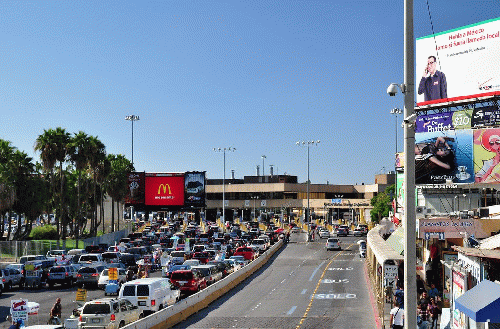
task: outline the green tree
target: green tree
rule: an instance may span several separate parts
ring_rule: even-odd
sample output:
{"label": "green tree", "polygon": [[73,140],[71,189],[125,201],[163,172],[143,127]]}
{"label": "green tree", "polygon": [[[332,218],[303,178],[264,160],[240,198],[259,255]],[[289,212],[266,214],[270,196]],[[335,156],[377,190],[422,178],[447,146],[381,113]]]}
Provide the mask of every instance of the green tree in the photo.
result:
{"label": "green tree", "polygon": [[389,216],[389,212],[392,207],[392,197],[394,194],[395,189],[395,185],[391,185],[386,188],[385,191],[378,194],[371,199],[370,203],[373,208],[370,212],[371,218],[373,223],[379,223],[382,218]]}
{"label": "green tree", "polygon": [[15,194],[15,177],[12,170],[12,166],[13,158],[15,151],[15,147],[12,146],[10,141],[0,139],[0,227],[0,233],[5,231],[3,216],[10,210],[11,210],[14,204],[16,195]]}
{"label": "green tree", "polygon": [[[63,243],[65,243],[66,233],[66,225],[67,221],[65,217],[64,208],[64,176],[63,164],[66,160],[68,153],[68,149],[70,141],[70,135],[65,129],[58,127],[55,129],[50,129],[46,130],[36,139],[35,146],[35,151],[39,151],[43,166],[46,171],[54,175],[54,169],[56,162],[59,162],[59,180],[60,186],[59,213],[57,217],[57,231],[59,235],[61,234],[60,229],[60,225],[62,225],[62,233]],[[52,180],[52,184],[55,191],[55,180]]]}
{"label": "green tree", "polygon": [[96,137],[91,136],[89,138],[90,144],[88,156],[89,158],[89,169],[92,175],[93,183],[93,212],[91,222],[90,232],[91,236],[96,236],[98,227],[100,223],[97,222],[97,207],[98,203],[97,186],[98,182],[100,182],[102,177],[104,177],[104,168],[103,164],[106,157],[105,145]]}
{"label": "green tree", "polygon": [[[132,163],[123,155],[119,155],[109,154],[107,157],[111,165],[111,169],[108,176],[107,175],[106,186],[107,186],[106,190],[112,200],[112,204],[111,225],[113,232],[115,229],[114,202],[118,203],[122,202],[125,198],[127,194],[127,186],[128,188],[127,180],[128,174],[134,170]],[[119,214],[118,217],[119,220]],[[119,224],[118,227],[119,230]]]}

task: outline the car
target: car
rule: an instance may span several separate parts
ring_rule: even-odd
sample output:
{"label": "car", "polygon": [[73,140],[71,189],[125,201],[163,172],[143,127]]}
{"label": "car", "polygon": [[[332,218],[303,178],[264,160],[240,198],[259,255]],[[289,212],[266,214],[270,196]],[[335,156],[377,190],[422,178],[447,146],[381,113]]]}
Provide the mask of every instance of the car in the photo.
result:
{"label": "car", "polygon": [[196,266],[201,265],[201,264],[200,260],[196,259],[193,258],[193,259],[186,260],[182,265]]}
{"label": "car", "polygon": [[86,286],[93,286],[97,287],[98,285],[100,275],[105,268],[102,264],[97,266],[86,266],[82,267],[78,270],[77,279],[77,285],[80,289],[81,288],[85,285]]}
{"label": "car", "polygon": [[361,230],[365,236],[368,232],[368,225],[364,224],[358,224],[356,228],[357,229]]}
{"label": "car", "polygon": [[336,235],[339,236],[348,236],[348,232],[345,228],[341,227],[340,227],[336,229]]}
{"label": "car", "polygon": [[246,265],[250,262],[243,257],[245,256],[239,255],[234,255],[229,258],[229,259],[234,261],[242,267],[246,266]]}
{"label": "car", "polygon": [[200,252],[195,252],[192,257],[192,259],[197,260],[202,264],[206,264],[211,259],[211,255],[207,252],[206,251],[202,251]]}
{"label": "car", "polygon": [[223,261],[212,260],[208,262],[208,265],[215,265],[220,272],[222,273],[222,277],[225,277],[234,271],[231,265]]}
{"label": "car", "polygon": [[365,234],[363,230],[358,228],[355,228],[352,232],[353,236],[363,236]]}
{"label": "car", "polygon": [[248,247],[238,247],[235,252],[231,258],[235,256],[243,256],[245,260],[249,261],[253,261],[256,257],[256,254],[252,248]]}
{"label": "car", "polygon": [[341,250],[341,243],[339,239],[337,238],[328,238],[328,239],[325,246],[327,250]]}
{"label": "car", "polygon": [[142,317],[142,313],[138,306],[132,304],[129,300],[120,298],[102,298],[91,301],[85,303],[82,309],[79,319],[78,327],[82,329],[89,328],[93,328],[114,329],[119,328],[136,321]]}
{"label": "car", "polygon": [[250,247],[258,252],[262,253],[266,251],[268,246],[265,240],[258,238],[260,239],[256,239],[252,240],[252,243],[248,246]]}
{"label": "car", "polygon": [[170,278],[173,271],[182,270],[190,270],[192,266],[188,265],[182,265],[182,264],[180,265],[166,266],[162,268],[162,277],[165,278]]}
{"label": "car", "polygon": [[325,229],[321,230],[319,230],[318,234],[320,238],[328,238],[330,237],[330,233]]}
{"label": "car", "polygon": [[[106,286],[109,282],[109,268],[103,269],[99,277],[98,284],[97,284],[99,289],[105,289]],[[118,284],[120,286],[127,281],[127,270],[123,268],[117,268]]]}
{"label": "car", "polygon": [[122,285],[119,292],[119,297],[127,299],[140,308],[145,316],[161,310],[171,305],[172,305],[180,299],[180,292],[172,283],[169,279],[163,278],[143,278],[130,281]]}
{"label": "car", "polygon": [[23,276],[20,271],[10,268],[12,269],[1,269],[0,272],[0,279],[3,283],[5,290],[11,290],[14,285],[18,285],[20,289],[24,286],[24,281]]}
{"label": "car", "polygon": [[199,266],[195,266],[190,269],[194,272],[198,272],[201,275],[205,277],[208,286],[222,279],[223,275],[224,274],[220,271],[216,265],[201,265]]}
{"label": "car", "polygon": [[188,270],[177,270],[172,272],[170,278],[172,284],[178,288],[181,292],[192,293],[197,292],[207,287],[207,283],[205,277],[198,272],[194,271],[190,269]]}
{"label": "car", "polygon": [[226,259],[223,261],[231,265],[232,269],[233,273],[234,272],[242,268],[242,264],[236,260],[234,259]]}
{"label": "car", "polygon": [[300,228],[298,226],[294,226],[291,230],[292,233],[298,233],[300,232]]}
{"label": "car", "polygon": [[51,290],[55,284],[65,285],[71,287],[75,280],[75,268],[71,266],[55,266],[51,268],[48,272],[46,282]]}

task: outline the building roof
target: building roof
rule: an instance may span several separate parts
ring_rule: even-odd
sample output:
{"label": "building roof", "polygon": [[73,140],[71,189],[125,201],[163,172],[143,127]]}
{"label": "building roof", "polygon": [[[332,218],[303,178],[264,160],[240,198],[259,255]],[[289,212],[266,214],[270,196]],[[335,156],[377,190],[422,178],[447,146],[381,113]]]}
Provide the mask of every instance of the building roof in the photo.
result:
{"label": "building roof", "polygon": [[452,246],[453,249],[468,256],[472,256],[484,258],[496,259],[500,259],[500,250],[492,250],[484,249],[472,248],[457,246]]}
{"label": "building roof", "polygon": [[500,248],[500,234],[498,234],[482,240],[480,242],[479,248],[482,249],[491,250],[495,249]]}

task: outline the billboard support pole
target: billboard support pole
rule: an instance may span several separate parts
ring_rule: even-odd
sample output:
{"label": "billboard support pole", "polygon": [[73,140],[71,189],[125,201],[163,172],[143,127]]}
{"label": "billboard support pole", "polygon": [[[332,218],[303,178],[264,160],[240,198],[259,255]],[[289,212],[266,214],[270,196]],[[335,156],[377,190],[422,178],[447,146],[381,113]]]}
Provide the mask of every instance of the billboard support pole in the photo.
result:
{"label": "billboard support pole", "polygon": [[[415,136],[414,125],[409,123],[405,123],[404,130],[405,166],[404,173],[405,178],[404,185],[405,189],[404,214],[405,235],[404,244],[404,314],[405,318],[404,327],[413,329],[417,327],[416,318],[416,302],[417,298],[416,283],[416,215],[415,192]],[[407,118],[414,114],[414,47],[413,14],[413,0],[404,0],[404,86],[404,117]]]}

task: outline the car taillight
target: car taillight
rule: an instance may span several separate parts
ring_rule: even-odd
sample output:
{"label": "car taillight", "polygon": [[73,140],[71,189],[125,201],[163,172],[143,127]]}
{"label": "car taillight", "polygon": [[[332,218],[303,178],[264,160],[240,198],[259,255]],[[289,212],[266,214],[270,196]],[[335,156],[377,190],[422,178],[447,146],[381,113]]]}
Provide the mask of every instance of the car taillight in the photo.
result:
{"label": "car taillight", "polygon": [[151,306],[155,306],[156,302],[155,304],[155,300],[151,300]]}
{"label": "car taillight", "polygon": [[25,270],[22,270],[21,273],[23,276],[25,272]]}
{"label": "car taillight", "polygon": [[48,275],[46,276],[50,276],[50,272],[46,274]]}
{"label": "car taillight", "polygon": [[99,275],[98,273],[93,273],[91,276],[95,277]]}
{"label": "car taillight", "polygon": [[196,281],[194,280],[190,280],[189,279],[188,284],[192,286],[193,285],[195,285]]}
{"label": "car taillight", "polygon": [[65,276],[69,276],[68,271],[67,273],[66,271]]}
{"label": "car taillight", "polygon": [[82,322],[82,315],[79,316],[79,321]]}
{"label": "car taillight", "polygon": [[82,277],[82,274],[77,274],[77,277]]}
{"label": "car taillight", "polygon": [[3,280],[1,281],[6,282],[6,279],[4,278],[1,279]]}
{"label": "car taillight", "polygon": [[110,321],[115,321],[115,314],[111,314],[110,319],[112,320]]}

